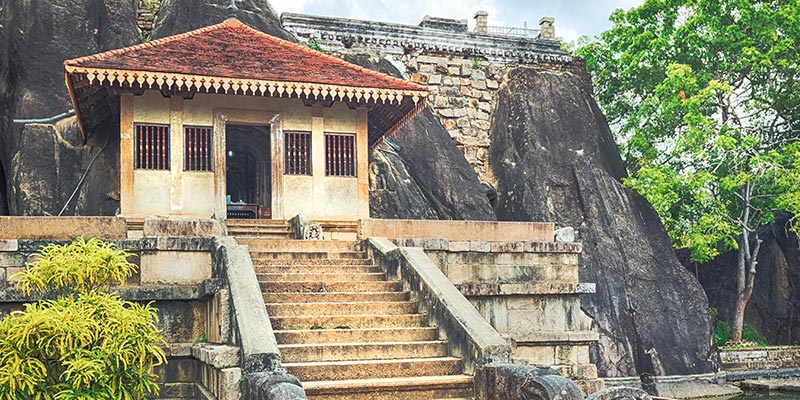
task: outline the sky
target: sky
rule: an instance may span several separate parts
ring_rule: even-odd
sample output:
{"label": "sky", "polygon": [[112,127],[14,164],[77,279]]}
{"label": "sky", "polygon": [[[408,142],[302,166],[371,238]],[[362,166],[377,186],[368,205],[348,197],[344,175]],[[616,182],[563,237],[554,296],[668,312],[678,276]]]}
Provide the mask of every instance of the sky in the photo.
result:
{"label": "sky", "polygon": [[480,9],[489,12],[489,25],[523,27],[526,23],[529,28],[538,28],[538,22],[542,16],[555,17],[556,35],[572,42],[582,35],[594,36],[611,27],[608,18],[614,9],[620,8],[627,9],[643,4],[643,0],[448,0],[269,0],[278,13],[291,12],[417,25],[425,15],[459,19],[468,19],[472,28],[474,13]]}

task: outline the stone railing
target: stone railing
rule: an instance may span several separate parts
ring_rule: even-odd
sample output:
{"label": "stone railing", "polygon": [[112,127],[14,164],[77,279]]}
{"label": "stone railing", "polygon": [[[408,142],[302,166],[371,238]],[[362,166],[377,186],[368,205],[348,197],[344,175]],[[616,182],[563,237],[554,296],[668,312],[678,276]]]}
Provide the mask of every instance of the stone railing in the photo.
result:
{"label": "stone railing", "polygon": [[347,53],[377,53],[402,55],[411,52],[429,52],[464,57],[478,57],[496,62],[507,63],[570,62],[573,58],[560,49],[560,43],[554,40],[530,39],[485,33],[439,29],[408,25],[299,14],[285,13],[280,16],[283,27],[302,40],[313,42],[323,50]]}
{"label": "stone railing", "polygon": [[230,290],[231,316],[234,327],[231,341],[241,348],[241,368],[246,382],[242,390],[245,398],[254,398],[270,400],[295,399],[305,399],[305,394],[298,379],[281,368],[281,356],[269,317],[247,247],[237,245],[232,237],[224,237],[215,240],[217,256],[214,262],[225,270],[225,286]]}
{"label": "stone railing", "polygon": [[369,238],[366,243],[372,259],[386,271],[387,276],[400,278],[405,283],[427,313],[433,324],[446,333],[452,354],[461,355],[464,360],[464,373],[471,374],[480,367],[492,363],[511,363],[511,348],[507,343],[458,291],[420,248],[399,248],[385,238]]}

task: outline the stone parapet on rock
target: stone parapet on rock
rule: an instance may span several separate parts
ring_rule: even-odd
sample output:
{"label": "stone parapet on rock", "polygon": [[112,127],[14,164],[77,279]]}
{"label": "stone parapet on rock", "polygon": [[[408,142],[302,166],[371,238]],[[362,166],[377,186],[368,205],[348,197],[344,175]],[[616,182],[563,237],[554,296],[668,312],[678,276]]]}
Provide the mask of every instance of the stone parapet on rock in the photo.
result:
{"label": "stone parapet on rock", "polygon": [[767,370],[773,370],[795,368],[800,368],[800,346],[774,346],[770,347],[744,348],[724,348],[720,350],[720,357],[722,364],[722,369],[726,371],[744,371]]}

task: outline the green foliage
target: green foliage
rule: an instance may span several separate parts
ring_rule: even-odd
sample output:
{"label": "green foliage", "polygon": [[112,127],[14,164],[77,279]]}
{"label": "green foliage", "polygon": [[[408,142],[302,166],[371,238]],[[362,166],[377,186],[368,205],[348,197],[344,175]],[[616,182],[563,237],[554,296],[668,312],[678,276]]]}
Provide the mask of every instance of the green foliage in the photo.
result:
{"label": "green foliage", "polygon": [[476,57],[473,57],[472,60],[472,69],[476,69],[476,70],[480,68],[480,62],[481,62],[480,58]]}
{"label": "green foliage", "polygon": [[[732,337],[733,332],[730,324],[725,321],[716,321],[714,328],[714,334],[715,344],[719,347],[727,346]],[[742,341],[746,343],[753,343],[758,346],[766,346],[770,345],[766,337],[759,332],[753,325],[744,325],[742,332]]]}
{"label": "green foliage", "polygon": [[630,176],[625,183],[648,199],[662,218],[675,246],[691,248],[693,261],[704,262],[738,246],[737,239],[744,231],[755,232],[759,225],[772,221],[777,210],[800,213],[800,90],[798,61],[800,52],[800,2],[756,0],[647,0],[642,6],[627,11],[617,10],[611,17],[613,28],[577,50],[595,79],[597,97],[615,130]]}
{"label": "green foliage", "polygon": [[307,46],[311,49],[317,51],[322,51],[322,49],[319,42],[315,39],[311,39],[307,42]]}
{"label": "green foliage", "polygon": [[121,300],[116,294],[107,292],[112,282],[121,283],[134,272],[135,266],[126,260],[130,255],[96,239],[78,239],[67,245],[49,245],[40,250],[38,257],[19,277],[18,285],[23,292],[40,294],[61,293],[65,295],[55,300],[45,300],[26,305],[25,310],[10,314],[0,322],[0,400],[35,399],[139,399],[159,391],[152,368],[165,362],[165,355],[160,345],[164,344],[156,327],[157,317],[154,307]]}

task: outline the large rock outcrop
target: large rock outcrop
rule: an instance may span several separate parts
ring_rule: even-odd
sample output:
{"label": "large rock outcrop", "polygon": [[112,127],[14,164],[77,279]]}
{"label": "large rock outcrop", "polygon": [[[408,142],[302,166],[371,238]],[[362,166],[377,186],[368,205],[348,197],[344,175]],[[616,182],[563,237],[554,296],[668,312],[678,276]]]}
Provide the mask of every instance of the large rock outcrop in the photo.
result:
{"label": "large rock outcrop", "polygon": [[[753,295],[745,311],[745,323],[754,326],[770,343],[791,345],[800,341],[800,242],[797,235],[790,230],[789,215],[781,213],[775,222],[761,227],[761,238],[763,242],[758,257],[757,271]],[[681,252],[681,259],[692,274],[696,273],[708,297],[710,305],[718,310],[718,319],[732,322],[736,297],[735,280],[737,265],[737,252],[733,251],[722,255],[711,262],[706,264],[695,265],[689,261],[687,252]]]}
{"label": "large rock outcrop", "polygon": [[[396,181],[399,185],[411,185],[399,190],[411,193],[416,192],[415,186],[421,190],[428,205],[436,214],[435,219],[470,220],[496,220],[495,216],[485,190],[480,183],[476,173],[466,160],[462,152],[457,148],[439,119],[427,107],[390,138],[397,146],[396,152],[399,157],[384,158],[383,162],[392,165],[387,170],[407,170],[411,180]],[[393,215],[406,215],[401,218],[422,218],[429,214],[421,209],[415,209],[423,199],[405,197],[410,203],[400,198],[394,199],[397,203],[385,214],[381,208],[372,208],[371,214],[372,218],[398,218]],[[401,74],[394,65],[385,59],[376,59],[368,55],[348,55],[344,59],[367,68],[401,78]],[[410,210],[403,213],[391,212],[395,209]]]}
{"label": "large rock outcrop", "polygon": [[[63,60],[139,43],[139,30],[136,25],[138,0],[33,0],[25,2],[5,2],[0,12],[0,84],[0,174],[0,215],[56,215],[69,199],[90,162],[102,149],[81,187],[65,211],[65,215],[113,215],[119,207],[119,180],[107,178],[119,176],[119,146],[117,122],[90,133],[86,141],[81,135],[73,118],[41,124],[15,124],[12,119],[39,119],[63,113],[72,107],[64,82]],[[161,37],[179,33],[225,20],[229,1],[164,0],[154,27],[154,37]],[[239,18],[257,28],[286,39],[292,39],[280,26],[279,21],[266,0],[237,1],[240,8]]]}
{"label": "large rock outcrop", "polygon": [[690,374],[713,371],[715,358],[710,339],[711,326],[706,296],[699,284],[678,261],[658,217],[646,200],[621,185],[625,170],[605,119],[592,97],[591,88],[581,76],[520,66],[511,70],[499,92],[493,119],[490,163],[498,180],[498,219],[520,221],[554,221],[557,225],[575,227],[583,244],[580,274],[581,281],[597,283],[597,293],[582,297],[582,308],[594,321],[594,327],[600,334],[600,342],[591,349],[591,357],[602,376],[629,376],[647,373],[658,375]]}
{"label": "large rock outcrop", "polygon": [[[64,82],[63,60],[133,44],[137,41],[136,0],[32,0],[24,2],[4,2],[0,17],[0,101],[0,171],[4,172],[6,207],[0,207],[0,213],[4,210],[16,215],[56,214],[67,200],[89,162],[99,149],[95,142],[104,143],[106,132],[102,132],[85,145],[74,123],[31,125],[15,124],[11,120],[49,117],[67,111],[71,106]],[[74,207],[91,214],[113,213],[116,208],[113,202],[115,181],[105,178],[105,172],[101,166],[89,176],[82,192],[78,194],[67,214],[72,214]],[[116,154],[106,150],[98,159],[98,165],[113,166],[118,163]]]}
{"label": "large rock outcrop", "polygon": [[[227,8],[231,1],[226,0],[162,0],[154,25],[152,36],[156,39],[200,28],[221,22],[230,15]],[[235,2],[239,10],[235,15],[241,21],[261,31],[286,40],[295,41],[292,35],[283,29],[277,15],[267,0],[239,0]]]}

